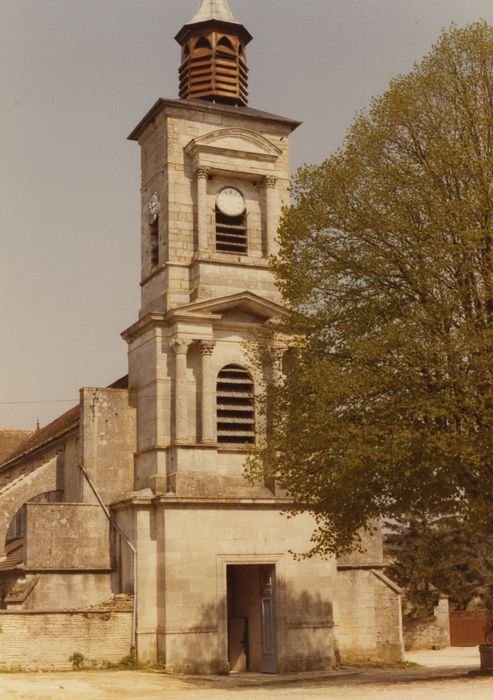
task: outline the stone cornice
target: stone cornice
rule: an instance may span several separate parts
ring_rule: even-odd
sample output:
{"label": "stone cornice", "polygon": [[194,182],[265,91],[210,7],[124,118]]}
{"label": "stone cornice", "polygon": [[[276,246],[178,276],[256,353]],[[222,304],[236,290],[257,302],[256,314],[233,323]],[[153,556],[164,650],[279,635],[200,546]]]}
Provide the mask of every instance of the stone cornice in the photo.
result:
{"label": "stone cornice", "polygon": [[160,98],[156,102],[127,138],[137,142],[146,129],[161,113],[167,109],[173,109],[181,112],[188,113],[195,111],[204,113],[215,114],[222,116],[226,115],[231,118],[251,120],[257,122],[261,121],[273,123],[286,128],[287,133],[294,131],[301,123],[301,122],[280,116],[246,107],[231,107],[227,105],[213,104],[205,101],[195,100],[176,100]]}
{"label": "stone cornice", "polygon": [[[285,308],[275,302],[248,291],[244,291],[225,297],[203,300],[171,309],[165,313],[152,312],[140,319],[121,334],[122,338],[128,342],[141,335],[148,330],[158,327],[168,327],[176,321],[190,321],[208,324],[215,321],[222,322],[222,314],[226,311],[236,308],[244,308],[251,313],[265,320],[282,316],[288,313]],[[223,323],[231,323],[236,326],[249,326],[248,322],[234,320],[230,321],[226,319]]]}
{"label": "stone cornice", "polygon": [[215,508],[219,505],[226,507],[232,507],[247,506],[261,508],[268,507],[283,510],[293,504],[292,500],[288,498],[278,498],[260,499],[235,497],[229,498],[220,497],[216,498],[206,497],[182,497],[171,495],[157,495],[140,497],[134,496],[114,503],[110,506],[112,510],[120,510],[128,507],[141,505],[148,506],[162,505],[169,506],[178,506],[185,505],[188,507],[208,507]]}

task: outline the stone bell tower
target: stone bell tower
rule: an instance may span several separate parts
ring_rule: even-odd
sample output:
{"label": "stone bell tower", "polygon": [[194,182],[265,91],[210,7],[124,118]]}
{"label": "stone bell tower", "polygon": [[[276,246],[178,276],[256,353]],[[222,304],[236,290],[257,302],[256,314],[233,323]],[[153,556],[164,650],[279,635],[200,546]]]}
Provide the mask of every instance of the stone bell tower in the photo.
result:
{"label": "stone bell tower", "polygon": [[[246,46],[252,37],[234,17],[226,0],[203,0],[194,17],[175,37],[183,49],[178,100],[159,99],[128,138],[139,142],[142,154],[142,302],[139,321],[123,335],[129,341],[130,385],[138,394],[138,451],[136,465],[136,485],[175,491],[191,473],[230,473],[240,475],[245,445],[254,441],[256,427],[241,413],[229,415],[229,425],[218,411],[216,377],[228,365],[244,367],[242,344],[254,326],[283,313],[269,264],[269,257],[276,252],[276,236],[281,204],[288,199],[288,136],[299,123],[247,107],[247,83]],[[229,443],[223,432],[232,432]],[[241,375],[236,376],[240,393]]]}
{"label": "stone bell tower", "polygon": [[246,47],[252,37],[234,17],[226,0],[202,0],[194,17],[176,36],[182,50],[178,99],[159,99],[129,136],[141,146],[142,181],[141,185],[142,295],[139,320],[123,334],[129,345],[129,385],[137,406],[137,442],[134,493],[115,507],[120,525],[132,534],[138,554],[137,581],[138,654],[142,660],[164,664],[169,671],[218,672],[249,670],[270,672],[330,667],[334,657],[331,593],[334,589],[335,565],[318,561],[294,562],[290,551],[308,551],[314,524],[308,514],[289,522],[280,514],[289,502],[277,494],[270,483],[249,484],[242,475],[246,454],[262,435],[262,420],[255,400],[275,367],[262,371],[250,366],[244,344],[262,324],[285,314],[268,262],[277,249],[276,234],[282,204],[288,202],[288,139],[298,122],[248,107]]}

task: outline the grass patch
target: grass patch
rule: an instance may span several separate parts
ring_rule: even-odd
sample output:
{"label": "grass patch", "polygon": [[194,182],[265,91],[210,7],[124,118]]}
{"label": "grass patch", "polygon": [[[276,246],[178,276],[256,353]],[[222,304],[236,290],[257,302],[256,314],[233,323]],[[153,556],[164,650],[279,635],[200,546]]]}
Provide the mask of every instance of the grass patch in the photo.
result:
{"label": "grass patch", "polygon": [[148,668],[148,666],[140,661],[132,655],[128,655],[119,661],[115,663],[111,662],[107,662],[102,666],[106,670],[144,670]]}

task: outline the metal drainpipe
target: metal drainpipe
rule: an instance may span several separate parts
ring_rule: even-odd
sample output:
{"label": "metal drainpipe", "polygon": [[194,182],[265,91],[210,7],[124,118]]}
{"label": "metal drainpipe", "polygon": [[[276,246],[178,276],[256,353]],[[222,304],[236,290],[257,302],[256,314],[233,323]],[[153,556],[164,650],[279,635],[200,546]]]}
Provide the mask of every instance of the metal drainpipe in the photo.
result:
{"label": "metal drainpipe", "polygon": [[98,502],[113,528],[118,532],[133,554],[133,570],[134,598],[132,616],[131,649],[131,655],[137,658],[137,572],[137,550],[135,546],[116,522],[109,511],[83,465],[78,465]]}

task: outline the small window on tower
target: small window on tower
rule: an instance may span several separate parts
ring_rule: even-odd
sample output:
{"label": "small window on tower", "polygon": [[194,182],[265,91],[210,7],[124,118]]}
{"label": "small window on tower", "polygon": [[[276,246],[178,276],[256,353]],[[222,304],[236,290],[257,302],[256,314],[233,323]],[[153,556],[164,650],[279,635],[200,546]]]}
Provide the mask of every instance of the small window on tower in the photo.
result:
{"label": "small window on tower", "polygon": [[152,222],[150,226],[150,249],[151,267],[156,267],[159,263],[159,217],[156,217]]}

